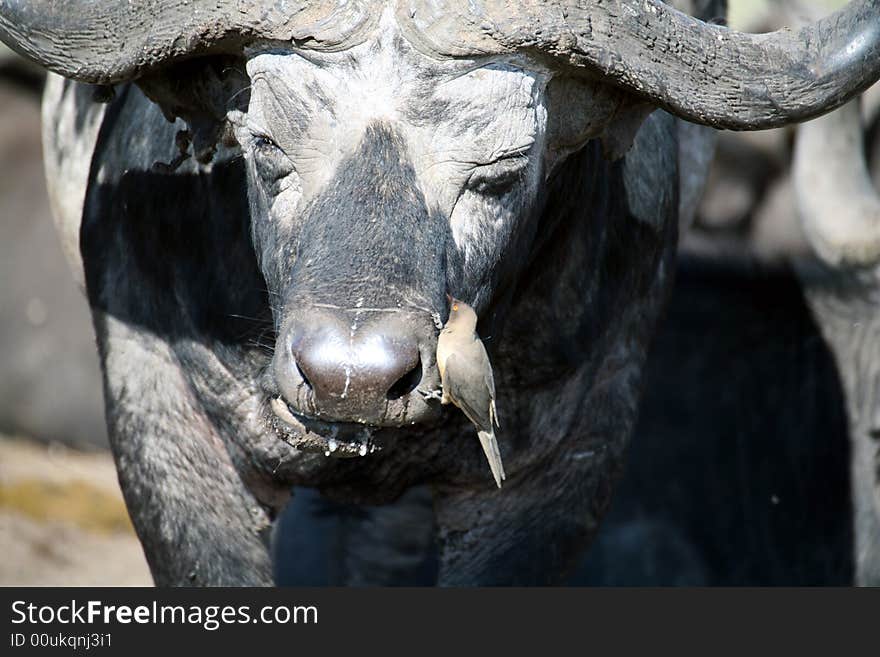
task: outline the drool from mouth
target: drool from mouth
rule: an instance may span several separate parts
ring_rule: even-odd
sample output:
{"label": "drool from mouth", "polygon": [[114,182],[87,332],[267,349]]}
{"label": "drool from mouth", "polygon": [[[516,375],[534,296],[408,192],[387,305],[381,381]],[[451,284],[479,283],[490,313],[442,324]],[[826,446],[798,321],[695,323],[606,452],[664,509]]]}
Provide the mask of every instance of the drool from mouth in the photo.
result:
{"label": "drool from mouth", "polygon": [[304,416],[292,410],[282,397],[272,397],[269,402],[268,422],[278,436],[293,447],[309,452],[322,452],[325,456],[339,458],[363,457],[383,449],[384,445],[373,436],[376,428],[354,423],[329,423]]}

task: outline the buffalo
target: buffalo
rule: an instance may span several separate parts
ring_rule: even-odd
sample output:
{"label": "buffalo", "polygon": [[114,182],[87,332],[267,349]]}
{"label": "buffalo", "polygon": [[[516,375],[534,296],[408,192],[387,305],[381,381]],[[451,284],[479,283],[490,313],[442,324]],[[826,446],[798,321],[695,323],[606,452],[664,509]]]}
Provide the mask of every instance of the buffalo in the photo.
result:
{"label": "buffalo", "polygon": [[[690,124],[749,131],[805,120],[836,108],[880,77],[880,2],[860,0],[802,30],[750,36],[724,28],[722,2],[694,2],[696,19],[656,0],[504,2],[218,2],[185,1],[69,4],[0,0],[0,40],[68,81],[53,77],[46,90],[43,119],[50,196],[69,259],[89,298],[102,366],[108,431],[126,503],[158,585],[260,585],[273,583],[269,546],[273,521],[299,487],[315,488],[327,500],[383,506],[430,489],[438,550],[438,582],[449,585],[555,583],[575,567],[608,505],[636,414],[646,351],[669,293],[679,220],[691,213],[710,136]],[[447,318],[447,293],[473,304],[494,365],[507,482],[496,490],[467,420],[421,394],[439,386],[435,356],[437,329]]]}
{"label": "buffalo", "polygon": [[845,393],[850,441],[850,467],[854,540],[855,582],[862,585],[880,586],[880,428],[880,308],[880,197],[871,178],[865,155],[860,102],[853,101],[837,111],[800,126],[796,137],[792,179],[801,219],[807,240],[818,257],[818,263],[801,264],[798,271],[807,298],[825,339],[833,351]]}

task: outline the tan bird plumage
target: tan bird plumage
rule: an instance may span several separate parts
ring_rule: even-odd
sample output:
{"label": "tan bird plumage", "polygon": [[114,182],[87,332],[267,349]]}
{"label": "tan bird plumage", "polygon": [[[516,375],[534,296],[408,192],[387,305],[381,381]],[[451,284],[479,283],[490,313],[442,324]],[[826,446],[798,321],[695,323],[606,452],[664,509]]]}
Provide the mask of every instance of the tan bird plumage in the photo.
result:
{"label": "tan bird plumage", "polygon": [[439,335],[437,348],[437,361],[441,379],[443,404],[451,403],[460,408],[477,429],[480,442],[488,461],[497,486],[506,478],[495,433],[495,427],[500,427],[496,412],[494,379],[491,364],[484,346],[476,332],[477,317],[475,312],[468,304],[452,298],[449,319]]}

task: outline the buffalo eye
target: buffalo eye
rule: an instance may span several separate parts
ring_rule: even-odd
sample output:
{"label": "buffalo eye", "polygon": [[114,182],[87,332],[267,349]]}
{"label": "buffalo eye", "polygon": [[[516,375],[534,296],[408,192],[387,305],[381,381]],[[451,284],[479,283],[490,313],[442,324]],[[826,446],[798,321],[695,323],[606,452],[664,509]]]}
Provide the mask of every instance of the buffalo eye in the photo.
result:
{"label": "buffalo eye", "polygon": [[268,184],[274,184],[294,171],[292,163],[286,154],[270,136],[258,134],[253,137],[252,146],[255,166],[261,178]]}
{"label": "buffalo eye", "polygon": [[476,167],[467,181],[467,188],[472,191],[487,196],[501,196],[509,192],[512,188],[525,174],[528,162],[527,157],[520,155],[500,159],[490,164]]}
{"label": "buffalo eye", "polygon": [[266,135],[254,135],[254,149],[263,151],[275,149],[277,150],[281,150],[272,138]]}

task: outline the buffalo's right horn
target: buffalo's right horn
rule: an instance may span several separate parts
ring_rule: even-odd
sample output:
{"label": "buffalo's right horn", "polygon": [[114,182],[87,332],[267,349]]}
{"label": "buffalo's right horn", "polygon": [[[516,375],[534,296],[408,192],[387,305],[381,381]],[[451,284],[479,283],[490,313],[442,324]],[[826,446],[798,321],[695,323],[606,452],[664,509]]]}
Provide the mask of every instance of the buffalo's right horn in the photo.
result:
{"label": "buffalo's right horn", "polygon": [[203,54],[240,53],[243,47],[255,42],[304,42],[310,47],[333,47],[357,38],[358,32],[372,21],[369,0],[310,2],[303,0],[93,0],[86,2],[71,0],[0,0],[0,40],[25,57],[60,75],[83,82],[98,84],[112,84],[137,78],[148,71],[174,60]]}

